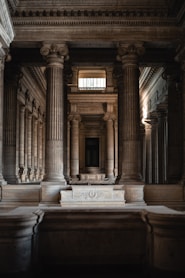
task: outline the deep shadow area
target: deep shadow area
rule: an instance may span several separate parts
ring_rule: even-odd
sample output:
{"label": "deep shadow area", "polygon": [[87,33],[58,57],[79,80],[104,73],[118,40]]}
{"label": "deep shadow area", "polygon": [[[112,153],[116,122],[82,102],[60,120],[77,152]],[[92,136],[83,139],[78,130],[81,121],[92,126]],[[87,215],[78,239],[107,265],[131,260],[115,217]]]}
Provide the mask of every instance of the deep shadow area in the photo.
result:
{"label": "deep shadow area", "polygon": [[0,273],[0,277],[13,278],[35,278],[40,277],[65,278],[77,278],[75,277],[82,278],[152,278],[156,277],[160,278],[164,277],[173,278],[185,278],[185,273],[181,272],[165,271],[153,269],[150,269],[145,266],[137,265],[78,265],[74,265],[68,264],[66,265],[45,266],[44,269],[36,269],[29,272],[23,273],[14,273],[10,274],[4,273]]}

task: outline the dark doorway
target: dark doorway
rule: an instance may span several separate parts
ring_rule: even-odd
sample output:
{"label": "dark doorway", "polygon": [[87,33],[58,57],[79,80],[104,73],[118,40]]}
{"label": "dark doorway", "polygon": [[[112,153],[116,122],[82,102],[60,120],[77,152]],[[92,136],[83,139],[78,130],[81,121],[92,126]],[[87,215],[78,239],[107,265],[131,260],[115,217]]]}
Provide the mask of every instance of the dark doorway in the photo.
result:
{"label": "dark doorway", "polygon": [[85,166],[88,167],[99,167],[99,138],[85,138]]}

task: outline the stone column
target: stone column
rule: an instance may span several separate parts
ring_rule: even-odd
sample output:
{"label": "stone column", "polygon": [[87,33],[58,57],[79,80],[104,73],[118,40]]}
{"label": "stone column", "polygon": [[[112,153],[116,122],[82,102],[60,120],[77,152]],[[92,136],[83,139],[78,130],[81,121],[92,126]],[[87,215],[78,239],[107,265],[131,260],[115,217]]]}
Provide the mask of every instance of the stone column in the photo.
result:
{"label": "stone column", "polygon": [[145,182],[149,184],[153,183],[152,182],[152,135],[151,137],[152,129],[151,122],[145,122],[145,145],[146,149],[145,164]]}
{"label": "stone column", "polygon": [[78,179],[79,175],[79,129],[80,115],[72,115],[72,113],[69,117],[71,121],[71,137],[70,135],[71,141],[70,149],[71,151],[70,168],[70,175],[73,180],[76,179]]}
{"label": "stone column", "polygon": [[168,134],[167,127],[168,129],[167,118],[167,111],[165,110],[162,110],[158,111],[158,147],[159,153],[158,158],[159,168],[159,183],[167,183],[167,154],[168,138]]}
{"label": "stone column", "polygon": [[114,116],[112,114],[108,113],[106,113],[104,117],[105,122],[106,120],[107,126],[107,135],[106,137],[107,147],[106,151],[107,155],[107,163],[106,176],[111,180],[113,180],[114,176],[114,137],[113,122]]}
{"label": "stone column", "polygon": [[124,85],[123,98],[121,98],[123,102],[119,105],[119,109],[123,110],[122,118],[120,122],[119,130],[123,129],[122,130],[122,136],[121,140],[122,148],[122,160],[121,175],[120,179],[117,183],[125,185],[126,192],[126,201],[134,203],[135,202],[143,202],[143,185],[141,181],[141,165],[140,142],[140,120],[139,97],[139,75],[138,56],[144,53],[144,49],[142,43],[121,43],[118,50],[118,58],[121,60],[123,69],[123,81]]}
{"label": "stone column", "polygon": [[33,120],[33,134],[32,151],[32,165],[34,169],[34,181],[37,181],[38,179],[38,166],[37,153],[38,137],[38,119],[34,117]]}
{"label": "stone column", "polygon": [[44,44],[41,49],[41,53],[46,59],[47,92],[46,95],[46,139],[45,162],[45,175],[44,179],[42,183],[42,202],[58,202],[59,194],[60,190],[66,183],[63,172],[63,139],[64,133],[63,129],[64,107],[63,76],[63,71],[64,59],[68,53],[68,47],[64,44]]}
{"label": "stone column", "polygon": [[114,149],[115,155],[114,154],[115,159],[114,166],[114,176],[117,177],[118,175],[118,123],[116,119],[114,122],[114,147],[115,145]]}
{"label": "stone column", "polygon": [[[182,103],[183,109],[182,113],[183,121],[183,127],[185,126],[185,60],[184,58],[182,65]],[[182,172],[182,176],[180,182],[181,184],[185,185],[185,128],[183,128],[183,156]]]}
{"label": "stone column", "polygon": [[43,124],[40,120],[38,123],[38,152],[37,150],[38,156],[38,169],[39,173],[38,176],[39,180],[42,180],[43,177],[42,172],[42,152],[43,154],[42,149],[43,147],[42,142],[43,128]]}
{"label": "stone column", "polygon": [[[159,163],[158,154],[158,121],[156,117],[156,116],[152,115],[151,121],[152,129],[151,133],[152,143],[152,183],[158,184],[159,183],[158,168],[159,168],[158,161]],[[155,112],[154,114],[156,114]]]}
{"label": "stone column", "polygon": [[27,169],[28,167],[27,171],[28,179],[30,181],[32,181],[33,176],[32,169],[32,113],[29,113],[28,111],[27,124]]}
{"label": "stone column", "polygon": [[20,109],[20,113],[19,118],[20,116],[19,125],[19,172],[20,180],[21,182],[25,182],[25,162],[24,158],[25,138],[25,106],[21,105],[19,109]]}
{"label": "stone column", "polygon": [[0,49],[0,185],[3,185],[7,183],[4,179],[3,174],[3,109],[4,91],[4,70],[5,54],[1,48]]}
{"label": "stone column", "polygon": [[[184,129],[185,123],[185,48],[184,39],[183,41],[178,47],[176,52],[177,52],[175,59],[181,66],[181,71],[182,77],[181,76],[182,87],[181,85],[182,91],[182,172],[181,177],[179,183],[183,185],[185,185],[185,127]],[[184,192],[185,194],[185,190],[184,188]]]}
{"label": "stone column", "polygon": [[3,133],[4,143],[3,147],[4,159],[4,176],[6,180],[9,184],[15,184],[17,183],[16,154],[16,127],[17,117],[16,119],[17,113],[17,91],[19,75],[19,68],[12,65],[8,64],[5,69],[5,83],[4,106],[4,129]]}

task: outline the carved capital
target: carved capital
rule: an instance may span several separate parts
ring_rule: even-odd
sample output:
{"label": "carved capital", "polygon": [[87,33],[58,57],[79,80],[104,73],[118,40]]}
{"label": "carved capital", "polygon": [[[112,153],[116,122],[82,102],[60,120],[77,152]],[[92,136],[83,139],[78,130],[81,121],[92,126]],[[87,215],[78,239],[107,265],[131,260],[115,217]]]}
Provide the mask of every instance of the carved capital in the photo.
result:
{"label": "carved capital", "polygon": [[116,118],[115,114],[107,112],[106,112],[103,118],[104,121],[111,121],[109,120],[114,121]]}
{"label": "carved capital", "polygon": [[66,44],[64,43],[57,43],[59,44],[51,43],[43,43],[43,45],[40,50],[41,55],[46,59],[48,63],[59,61],[57,62],[63,63],[64,61],[64,59],[68,59],[69,58],[68,53],[68,48]]}
{"label": "carved capital", "polygon": [[137,57],[138,56],[140,56],[144,54],[145,50],[143,46],[143,43],[141,42],[130,42],[128,43],[120,43],[118,47],[118,58],[122,59],[123,56],[133,55]]}
{"label": "carved capital", "polygon": [[71,114],[68,116],[68,120],[71,121],[75,121],[80,122],[81,120],[81,116],[78,114]]}

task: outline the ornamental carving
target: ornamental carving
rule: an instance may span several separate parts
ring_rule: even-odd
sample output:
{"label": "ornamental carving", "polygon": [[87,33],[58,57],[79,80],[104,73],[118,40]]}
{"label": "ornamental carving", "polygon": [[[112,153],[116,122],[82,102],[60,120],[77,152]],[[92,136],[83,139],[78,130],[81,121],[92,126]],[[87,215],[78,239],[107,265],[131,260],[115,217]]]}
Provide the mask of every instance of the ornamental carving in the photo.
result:
{"label": "ornamental carving", "polygon": [[53,44],[48,43],[44,43],[41,49],[40,50],[41,55],[46,56],[51,55],[55,54],[54,55],[62,57],[68,58],[68,48],[66,44],[65,43],[57,44],[51,43]]}
{"label": "ornamental carving", "polygon": [[136,55],[140,56],[144,54],[145,50],[144,46],[143,48],[143,43],[120,43],[120,44],[118,48],[118,53],[119,57],[121,57],[127,55]]}

